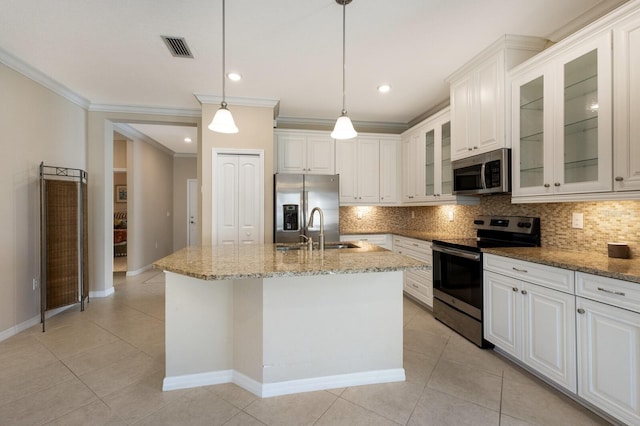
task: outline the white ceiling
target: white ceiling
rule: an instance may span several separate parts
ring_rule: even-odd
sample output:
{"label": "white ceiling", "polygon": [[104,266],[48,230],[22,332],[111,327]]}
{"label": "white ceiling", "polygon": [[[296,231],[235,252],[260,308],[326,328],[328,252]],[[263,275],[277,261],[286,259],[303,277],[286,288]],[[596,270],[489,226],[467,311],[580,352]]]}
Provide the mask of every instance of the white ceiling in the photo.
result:
{"label": "white ceiling", "polygon": [[[0,0],[0,48],[63,84],[95,105],[117,105],[173,108],[194,110],[200,107],[193,93],[221,96],[221,0],[55,0]],[[625,0],[354,0],[347,8],[347,105],[351,118],[356,122],[406,123],[449,98],[445,78],[504,33],[557,38],[575,29],[575,19],[580,22],[609,10]],[[226,83],[230,109],[237,98],[259,98],[279,100],[279,117],[298,119],[335,119],[341,110],[342,8],[333,0],[228,0],[227,5],[227,70],[242,73],[243,81]],[[184,37],[196,59],[172,58],[160,35]],[[391,84],[392,92],[382,95],[375,89],[381,83]]]}

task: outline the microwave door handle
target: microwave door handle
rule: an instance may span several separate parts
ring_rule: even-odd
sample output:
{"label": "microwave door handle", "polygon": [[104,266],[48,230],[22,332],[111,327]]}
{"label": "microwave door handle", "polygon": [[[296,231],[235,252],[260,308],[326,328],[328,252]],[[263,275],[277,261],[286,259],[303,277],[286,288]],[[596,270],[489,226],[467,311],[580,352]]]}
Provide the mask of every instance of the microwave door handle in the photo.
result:
{"label": "microwave door handle", "polygon": [[432,247],[432,251],[436,251],[451,255],[456,256],[475,261],[480,261],[480,254],[468,252],[463,250],[452,248],[433,245]]}
{"label": "microwave door handle", "polygon": [[482,189],[487,189],[486,183],[485,172],[486,166],[486,162],[483,162],[481,168],[481,179]]}

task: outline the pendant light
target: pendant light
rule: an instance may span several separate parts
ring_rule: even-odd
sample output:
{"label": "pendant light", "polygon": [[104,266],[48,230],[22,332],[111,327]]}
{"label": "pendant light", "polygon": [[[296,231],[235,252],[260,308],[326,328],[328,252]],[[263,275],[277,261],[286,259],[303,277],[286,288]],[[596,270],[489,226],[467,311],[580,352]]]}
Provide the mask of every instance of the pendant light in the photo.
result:
{"label": "pendant light", "polygon": [[231,112],[228,110],[226,100],[226,81],[225,79],[226,73],[225,27],[225,0],[222,0],[222,100],[220,108],[217,111],[208,127],[211,131],[229,134],[238,133],[238,129],[233,119]]}
{"label": "pendant light", "polygon": [[346,98],[345,73],[346,75],[345,47],[346,7],[347,4],[351,3],[352,0],[336,0],[337,3],[343,7],[343,38],[342,49],[343,57],[342,55],[343,63],[342,75],[343,87],[343,98],[341,115],[337,120],[333,131],[330,136],[335,139],[350,139],[356,137],[357,133],[354,128],[352,123],[347,114],[346,105]]}

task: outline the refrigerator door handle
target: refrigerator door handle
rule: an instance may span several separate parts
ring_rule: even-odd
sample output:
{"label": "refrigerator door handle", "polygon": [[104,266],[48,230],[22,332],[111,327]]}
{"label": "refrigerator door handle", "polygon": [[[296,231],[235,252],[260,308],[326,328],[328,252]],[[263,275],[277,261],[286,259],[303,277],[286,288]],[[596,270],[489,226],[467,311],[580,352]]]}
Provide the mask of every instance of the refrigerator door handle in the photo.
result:
{"label": "refrigerator door handle", "polygon": [[303,217],[302,218],[302,223],[301,230],[303,234],[308,235],[307,233],[307,229],[308,207],[308,191],[304,190],[301,193],[301,198],[302,206],[301,213]]}

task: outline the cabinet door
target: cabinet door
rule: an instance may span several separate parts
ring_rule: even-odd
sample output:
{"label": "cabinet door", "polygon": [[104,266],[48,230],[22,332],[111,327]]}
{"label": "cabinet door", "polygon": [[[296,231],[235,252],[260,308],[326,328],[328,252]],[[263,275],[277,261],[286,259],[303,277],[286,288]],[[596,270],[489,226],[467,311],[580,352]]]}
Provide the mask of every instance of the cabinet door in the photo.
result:
{"label": "cabinet door", "polygon": [[555,90],[560,99],[557,112],[556,138],[554,157],[554,193],[569,193],[603,191],[612,191],[612,148],[611,105],[612,101],[611,88],[612,83],[611,66],[611,37],[609,33],[583,45],[558,58],[556,65],[557,85]]}
{"label": "cabinet door", "polygon": [[340,203],[354,203],[358,201],[357,188],[357,145],[356,140],[336,140],[336,171],[340,176]]}
{"label": "cabinet door", "polygon": [[277,135],[278,155],[278,171],[281,173],[305,173],[307,168],[306,164],[307,148],[305,136],[293,135]]}
{"label": "cabinet door", "polygon": [[579,351],[578,364],[578,395],[598,407],[628,424],[640,424],[640,314],[578,297],[577,302],[577,339]]}
{"label": "cabinet door", "polygon": [[357,152],[357,170],[358,176],[357,180],[358,192],[358,202],[368,204],[380,202],[379,190],[380,174],[380,147],[378,139],[369,139],[359,138],[357,143],[358,147]]}
{"label": "cabinet door", "polygon": [[484,271],[484,288],[483,323],[485,339],[504,351],[520,359],[521,350],[520,335],[520,322],[518,318],[519,309],[517,305],[519,301],[520,282],[514,279],[490,272]]}
{"label": "cabinet door", "polygon": [[473,106],[473,97],[472,93],[473,85],[473,75],[469,76],[456,82],[451,85],[451,115],[452,128],[451,155],[453,160],[465,158],[472,154],[473,148],[469,140]]}
{"label": "cabinet door", "polygon": [[308,173],[319,174],[327,174],[331,175],[335,173],[335,165],[334,161],[335,155],[334,141],[328,136],[307,136],[306,161],[306,170]]}
{"label": "cabinet door", "polygon": [[640,73],[640,13],[635,13],[617,26],[614,30],[614,112],[614,175],[615,179],[614,189],[618,191],[640,190],[640,119],[640,81],[638,77]]}
{"label": "cabinet door", "polygon": [[423,184],[425,197],[435,197],[439,189],[439,182],[436,183],[436,128],[430,128],[424,135],[425,163],[424,167],[425,173],[425,179]]}
{"label": "cabinet door", "polygon": [[553,120],[551,102],[553,97],[551,75],[548,67],[541,70],[536,69],[512,80],[512,108],[513,158],[512,167],[513,191],[514,195],[537,195],[553,193]]}
{"label": "cabinet door", "polygon": [[416,191],[416,152],[415,133],[411,133],[403,140],[402,145],[403,184],[403,201],[408,202],[418,201],[415,199]]}
{"label": "cabinet door", "polygon": [[390,140],[380,139],[380,203],[396,203],[398,200],[398,177],[399,143],[395,140]]}
{"label": "cabinet door", "polygon": [[528,283],[522,283],[521,294],[523,302],[523,354],[522,361],[560,385],[573,392],[577,392],[576,369],[576,359],[575,296]]}
{"label": "cabinet door", "polygon": [[487,61],[479,67],[476,73],[476,80],[474,94],[474,114],[477,118],[477,123],[471,123],[477,131],[469,138],[474,155],[483,152],[488,152],[503,146],[503,140],[504,124],[501,118],[504,114],[503,78],[504,68],[504,52]]}
{"label": "cabinet door", "polygon": [[453,191],[453,176],[451,162],[451,122],[447,121],[441,125],[440,165],[440,169],[439,171],[441,187],[440,192],[443,195],[451,195]]}

